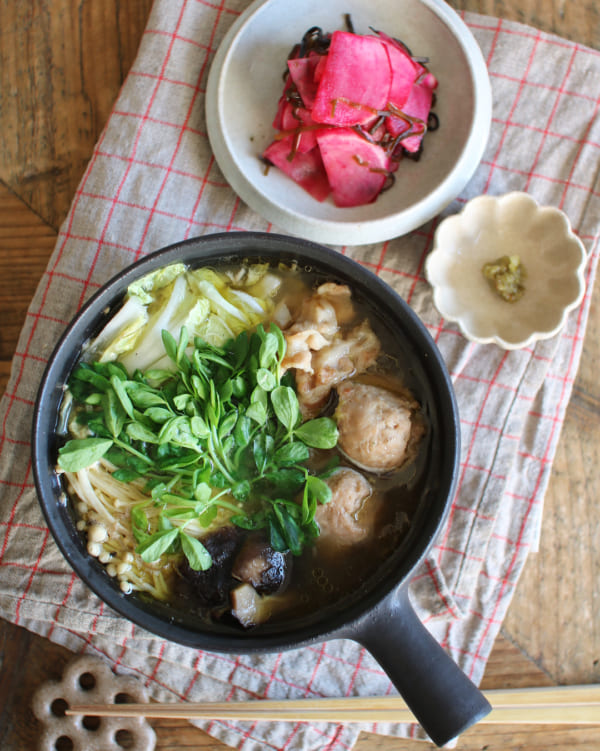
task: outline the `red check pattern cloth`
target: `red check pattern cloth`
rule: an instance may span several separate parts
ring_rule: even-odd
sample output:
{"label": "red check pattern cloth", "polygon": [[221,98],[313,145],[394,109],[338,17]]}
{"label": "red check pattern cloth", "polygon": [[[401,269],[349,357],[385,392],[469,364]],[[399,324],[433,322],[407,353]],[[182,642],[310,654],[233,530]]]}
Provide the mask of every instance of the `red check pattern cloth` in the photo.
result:
{"label": "red check pattern cloth", "polygon": [[[62,559],[37,506],[29,456],[29,433],[36,390],[55,341],[84,300],[117,271],[149,252],[187,237],[228,230],[277,230],[240,202],[221,174],[209,147],[204,116],[204,95],[210,63],[225,32],[248,4],[247,0],[156,0],[136,59],[78,189],[45,274],[30,307],[0,411],[0,616],[77,651],[101,655],[116,669],[139,675],[157,700],[200,700],[367,695],[381,695],[393,691],[388,679],[369,654],[351,641],[332,641],[306,649],[266,656],[221,655],[188,649],[153,637],[114,614],[87,590]],[[545,491],[581,351],[597,263],[600,222],[600,56],[598,52],[524,26],[474,14],[463,15],[481,47],[489,69],[494,94],[493,131],[480,167],[462,194],[444,213],[456,212],[475,194],[526,190],[540,202],[564,209],[588,251],[587,294],[559,336],[517,352],[470,343],[436,313],[422,267],[440,217],[409,235],[379,245],[338,248],[377,273],[414,307],[438,344],[451,373],[461,412],[462,446],[460,481],[448,524],[412,584],[413,599],[428,628],[474,681],[479,681],[528,553],[536,548]],[[349,749],[362,729],[357,725],[213,722],[202,726],[225,743],[245,751],[271,749]],[[418,737],[415,726],[376,726],[370,731]]]}

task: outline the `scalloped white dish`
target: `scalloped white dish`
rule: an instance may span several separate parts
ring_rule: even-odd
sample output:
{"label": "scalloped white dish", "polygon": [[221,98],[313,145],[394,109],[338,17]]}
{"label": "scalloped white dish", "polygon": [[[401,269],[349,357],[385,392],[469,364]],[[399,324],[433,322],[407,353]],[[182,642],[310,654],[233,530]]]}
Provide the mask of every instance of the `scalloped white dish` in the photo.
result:
{"label": "scalloped white dish", "polygon": [[[584,272],[587,256],[584,246],[572,231],[568,217],[555,207],[541,206],[527,193],[513,192],[498,197],[480,196],[469,201],[460,213],[443,219],[436,231],[433,248],[426,261],[425,274],[433,289],[434,302],[442,317],[458,324],[463,334],[470,340],[482,343],[494,343],[505,349],[515,349],[533,345],[537,340],[551,338],[562,329],[569,313],[581,303],[585,290]],[[483,265],[506,255],[517,255],[525,270],[524,293],[517,301],[507,302],[495,291],[483,274]]]}
{"label": "scalloped white dish", "polygon": [[[487,142],[491,120],[492,99],[488,72],[480,49],[462,18],[442,0],[404,0],[401,13],[395,0],[304,0],[300,4],[282,0],[256,0],[235,22],[218,49],[209,74],[206,101],[207,128],[212,150],[224,177],[247,205],[285,232],[323,243],[357,245],[386,240],[409,232],[435,216],[459,194],[478,166]],[[344,28],[344,15],[350,14],[356,33],[369,34],[371,26],[403,40],[417,55],[429,57],[429,69],[439,79],[435,111],[441,123],[437,132],[428,134],[420,162],[402,161],[394,185],[370,204],[352,208],[337,208],[330,199],[318,202],[275,167],[266,171],[260,156],[275,134],[272,123],[283,86],[282,76],[290,50],[311,26],[319,26],[326,32]]]}

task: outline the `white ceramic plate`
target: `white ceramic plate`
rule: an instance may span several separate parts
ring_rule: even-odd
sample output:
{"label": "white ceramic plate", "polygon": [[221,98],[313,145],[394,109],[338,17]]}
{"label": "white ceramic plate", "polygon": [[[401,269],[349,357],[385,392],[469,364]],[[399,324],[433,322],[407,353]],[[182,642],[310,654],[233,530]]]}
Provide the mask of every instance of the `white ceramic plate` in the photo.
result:
{"label": "white ceramic plate", "polygon": [[[223,41],[212,64],[207,85],[206,112],[209,139],[218,165],[234,190],[252,208],[281,230],[321,243],[357,245],[381,241],[408,233],[436,215],[459,194],[479,164],[488,138],[491,119],[491,90],[486,66],[476,41],[458,14],[441,0],[355,0],[257,0],[237,19]],[[337,208],[330,199],[320,204],[275,167],[266,172],[260,155],[273,138],[272,122],[281,92],[288,53],[310,26],[320,26],[325,31],[343,30],[345,13],[351,16],[356,33],[370,33],[370,26],[402,39],[416,55],[429,57],[429,68],[439,81],[435,111],[440,120],[440,128],[427,136],[421,161],[404,160],[397,172],[395,185],[371,204],[353,208]]]}
{"label": "white ceramic plate", "polygon": [[[433,287],[435,305],[445,319],[457,322],[462,332],[468,339],[482,343],[494,343],[505,349],[515,349],[533,345],[537,340],[552,337],[563,328],[569,312],[581,303],[585,290],[584,272],[587,256],[583,245],[573,232],[567,216],[557,208],[540,206],[531,196],[522,192],[512,192],[499,197],[480,196],[468,202],[460,213],[444,219],[437,228],[433,248],[426,261],[426,276]],[[518,255],[526,274],[523,296],[514,302],[505,302],[492,287],[482,272],[483,265],[506,255]]]}

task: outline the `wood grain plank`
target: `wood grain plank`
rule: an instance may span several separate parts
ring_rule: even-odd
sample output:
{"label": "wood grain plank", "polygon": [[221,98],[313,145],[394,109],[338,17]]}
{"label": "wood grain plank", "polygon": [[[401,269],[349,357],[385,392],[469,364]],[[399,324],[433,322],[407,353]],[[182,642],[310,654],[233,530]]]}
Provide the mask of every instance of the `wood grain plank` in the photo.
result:
{"label": "wood grain plank", "polygon": [[598,352],[600,348],[600,294],[597,288],[593,296],[582,357],[553,466],[552,477],[545,500],[543,524],[539,553],[529,557],[510,606],[504,625],[505,632],[559,683],[592,683],[600,680],[600,632],[597,625],[600,621],[600,553],[597,543],[600,533],[600,518],[598,512],[598,468],[600,464],[600,404],[598,384]]}
{"label": "wood grain plank", "polygon": [[18,338],[24,322],[29,305],[56,242],[56,231],[42,220],[19,198],[0,182],[0,385],[0,395],[4,392],[8,380],[11,358],[17,347]]}
{"label": "wood grain plank", "polygon": [[448,4],[457,10],[465,10],[524,23],[544,31],[557,34],[585,45],[598,48],[600,44],[600,9],[597,3],[590,0],[574,2],[567,0],[449,0]]}
{"label": "wood grain plank", "polygon": [[[547,726],[543,732],[535,726],[518,727],[518,728],[499,725],[492,728],[488,725],[484,731],[478,727],[463,734],[456,745],[457,751],[507,751],[511,749],[522,751],[572,751],[575,747],[588,751],[598,751],[598,732],[596,728],[576,727],[562,728],[555,726]],[[401,740],[388,738],[377,735],[363,733],[354,747],[354,751],[415,751],[434,748],[433,744],[426,744],[421,741]],[[176,746],[168,747],[169,751],[175,751]]]}
{"label": "wood grain plank", "polygon": [[133,61],[153,0],[30,0],[23,2],[4,0],[0,4],[0,28],[2,32],[2,64],[0,68],[0,111],[3,117],[0,132],[0,178],[50,225],[57,229],[66,215],[69,205],[125,76]]}

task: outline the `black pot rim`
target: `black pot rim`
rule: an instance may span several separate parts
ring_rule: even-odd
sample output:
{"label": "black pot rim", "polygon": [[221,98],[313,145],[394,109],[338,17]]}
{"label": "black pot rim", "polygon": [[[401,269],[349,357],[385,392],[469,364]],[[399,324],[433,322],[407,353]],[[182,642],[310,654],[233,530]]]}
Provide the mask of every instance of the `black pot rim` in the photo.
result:
{"label": "black pot rim", "polygon": [[[48,362],[36,399],[32,431],[32,455],[34,479],[42,512],[56,542],[64,557],[83,582],[102,600],[120,615],[157,636],[188,646],[220,652],[235,653],[265,652],[294,648],[331,638],[352,637],[354,627],[386,598],[408,584],[411,576],[430,548],[447,517],[457,482],[460,436],[457,404],[449,375],[440,353],[425,326],[404,300],[386,283],[365,267],[339,252],[306,240],[273,233],[249,232],[232,232],[206,235],[176,243],[151,253],[115,275],[85,303],[61,336]],[[401,322],[404,334],[417,354],[418,361],[431,380],[431,387],[439,401],[438,414],[445,446],[438,492],[431,518],[425,519],[396,571],[342,611],[331,613],[324,619],[275,633],[251,635],[191,629],[169,618],[168,611],[158,615],[156,605],[141,608],[138,600],[123,594],[98,563],[88,555],[68,514],[66,499],[54,472],[56,419],[66,377],[79,357],[82,345],[100,329],[122,299],[128,285],[142,275],[170,263],[181,262],[197,265],[207,262],[261,256],[313,264],[323,271],[362,288],[363,293],[374,297],[384,316],[391,315],[396,323]]]}

